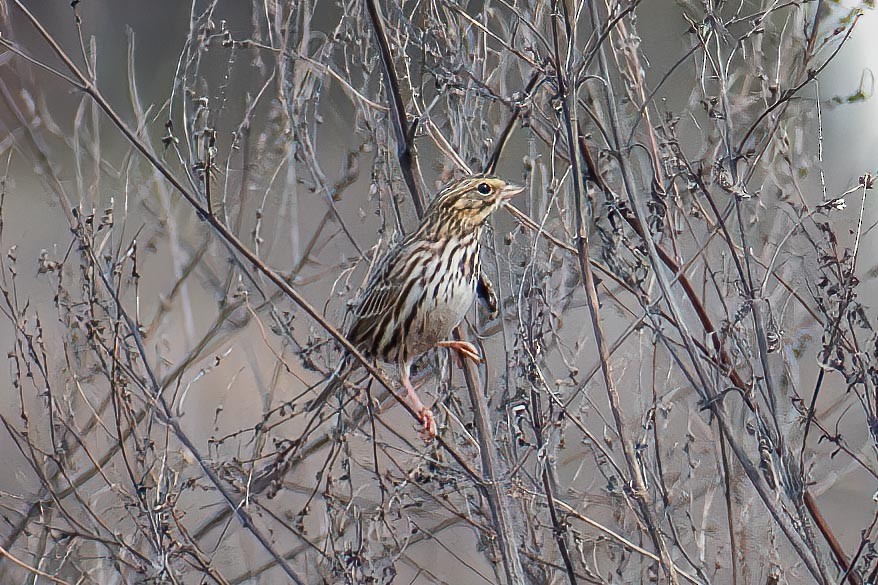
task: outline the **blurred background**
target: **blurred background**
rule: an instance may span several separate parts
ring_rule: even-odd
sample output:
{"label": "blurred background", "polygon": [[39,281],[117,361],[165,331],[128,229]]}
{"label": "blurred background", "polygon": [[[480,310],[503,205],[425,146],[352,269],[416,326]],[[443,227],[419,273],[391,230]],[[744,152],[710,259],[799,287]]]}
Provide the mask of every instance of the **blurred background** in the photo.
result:
{"label": "blurred background", "polygon": [[[0,377],[0,582],[123,583],[868,583],[878,574],[876,535],[878,370],[875,207],[871,202],[878,126],[873,92],[878,18],[870,7],[853,3],[493,1],[97,2],[18,2],[0,2],[0,298],[0,343],[7,353],[7,376]],[[497,175],[528,186],[512,212],[497,212],[483,246],[482,264],[500,303],[496,316],[480,300],[464,328],[487,362],[468,373],[441,350],[416,364],[416,380],[439,418],[441,441],[423,444],[416,421],[368,376],[314,414],[303,409],[342,355],[328,329],[270,279],[276,272],[330,325],[341,329],[374,261],[418,220],[415,197],[431,198],[451,178],[483,169],[498,152]],[[395,104],[400,104],[413,163],[401,156]],[[577,208],[585,218],[586,250],[577,250]],[[262,263],[248,260],[205,213]],[[398,80],[398,94],[386,83],[388,66]],[[599,281],[590,297],[586,269]]]}

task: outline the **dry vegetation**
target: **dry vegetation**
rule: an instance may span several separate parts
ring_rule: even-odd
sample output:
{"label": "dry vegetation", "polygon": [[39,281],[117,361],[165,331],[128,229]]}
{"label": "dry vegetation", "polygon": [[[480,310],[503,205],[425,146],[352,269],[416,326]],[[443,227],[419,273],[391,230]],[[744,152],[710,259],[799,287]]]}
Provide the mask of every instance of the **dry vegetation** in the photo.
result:
{"label": "dry vegetation", "polygon": [[[858,297],[860,244],[872,180],[867,174],[850,193],[827,193],[821,164],[820,74],[856,26],[857,13],[830,12],[824,2],[589,3],[576,0],[424,0],[196,1],[172,21],[189,35],[143,38],[129,32],[126,46],[103,51],[98,2],[57,3],[50,19],[30,14],[26,0],[2,0],[0,304],[9,376],[0,412],[5,477],[0,485],[0,580],[4,583],[847,583],[857,585],[878,580],[878,520],[871,497],[878,474],[878,337]],[[459,331],[486,353],[487,366],[462,365],[440,351],[421,359],[417,375],[442,424],[439,440],[423,445],[387,366],[353,381],[345,397],[310,413],[303,408],[340,357],[345,312],[381,251],[413,224],[438,185],[459,173],[488,171],[529,186],[510,211],[498,213],[482,255],[492,288]],[[821,496],[852,480],[865,484],[847,504],[862,510],[857,526],[842,526],[821,507]],[[148,45],[173,46],[172,75],[157,80]],[[41,241],[17,241],[27,221],[67,224]],[[663,38],[675,49],[651,52],[643,39]],[[116,61],[116,75],[98,75],[105,58]]]}

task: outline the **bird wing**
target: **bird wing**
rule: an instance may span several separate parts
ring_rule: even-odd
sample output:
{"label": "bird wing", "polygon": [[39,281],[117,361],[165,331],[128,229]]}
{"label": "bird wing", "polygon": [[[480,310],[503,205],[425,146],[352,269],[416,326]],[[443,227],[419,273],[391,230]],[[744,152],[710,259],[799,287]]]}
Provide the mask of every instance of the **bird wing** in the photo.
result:
{"label": "bird wing", "polygon": [[[391,246],[377,262],[354,311],[354,319],[347,331],[346,337],[355,346],[368,355],[370,351],[369,343],[372,333],[379,324],[379,319],[391,309],[399,287],[395,283],[391,275],[401,253],[402,244],[398,243]],[[342,385],[353,369],[357,368],[360,364],[345,354],[336,369],[328,378],[325,387],[315,400],[310,401],[306,409],[310,412],[327,401]]]}
{"label": "bird wing", "polygon": [[389,312],[393,310],[397,302],[404,279],[400,269],[406,255],[405,241],[392,248],[382,257],[367,284],[356,310],[354,319],[348,333],[349,340],[356,345],[369,347],[369,341],[383,319],[387,318]]}

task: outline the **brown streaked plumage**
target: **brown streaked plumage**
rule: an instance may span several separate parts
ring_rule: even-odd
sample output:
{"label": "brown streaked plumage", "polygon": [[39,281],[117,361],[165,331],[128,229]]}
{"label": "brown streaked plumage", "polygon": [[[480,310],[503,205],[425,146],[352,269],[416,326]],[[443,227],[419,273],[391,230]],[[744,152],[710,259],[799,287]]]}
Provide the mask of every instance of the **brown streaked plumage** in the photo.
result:
{"label": "brown streaked plumage", "polygon": [[[429,438],[435,437],[436,429],[432,411],[423,405],[413,388],[409,379],[411,363],[419,356],[434,347],[449,347],[472,359],[481,360],[472,344],[447,339],[466,314],[473,300],[479,275],[480,240],[483,226],[488,217],[507,200],[524,189],[494,177],[470,176],[451,182],[430,204],[418,228],[395,246],[380,260],[362,295],[347,333],[348,340],[370,358],[398,364],[402,384],[423,425],[423,432]],[[352,366],[345,358],[319,397],[311,403],[309,410],[321,404],[342,384]]]}

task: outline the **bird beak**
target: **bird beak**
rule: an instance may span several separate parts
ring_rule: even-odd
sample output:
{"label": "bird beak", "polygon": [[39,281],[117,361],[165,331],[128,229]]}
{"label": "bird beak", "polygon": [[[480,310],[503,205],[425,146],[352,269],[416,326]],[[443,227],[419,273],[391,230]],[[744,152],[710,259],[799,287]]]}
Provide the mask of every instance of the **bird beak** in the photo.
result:
{"label": "bird beak", "polygon": [[501,190],[499,194],[499,198],[503,201],[507,201],[511,199],[525,190],[525,187],[512,184],[506,184]]}

